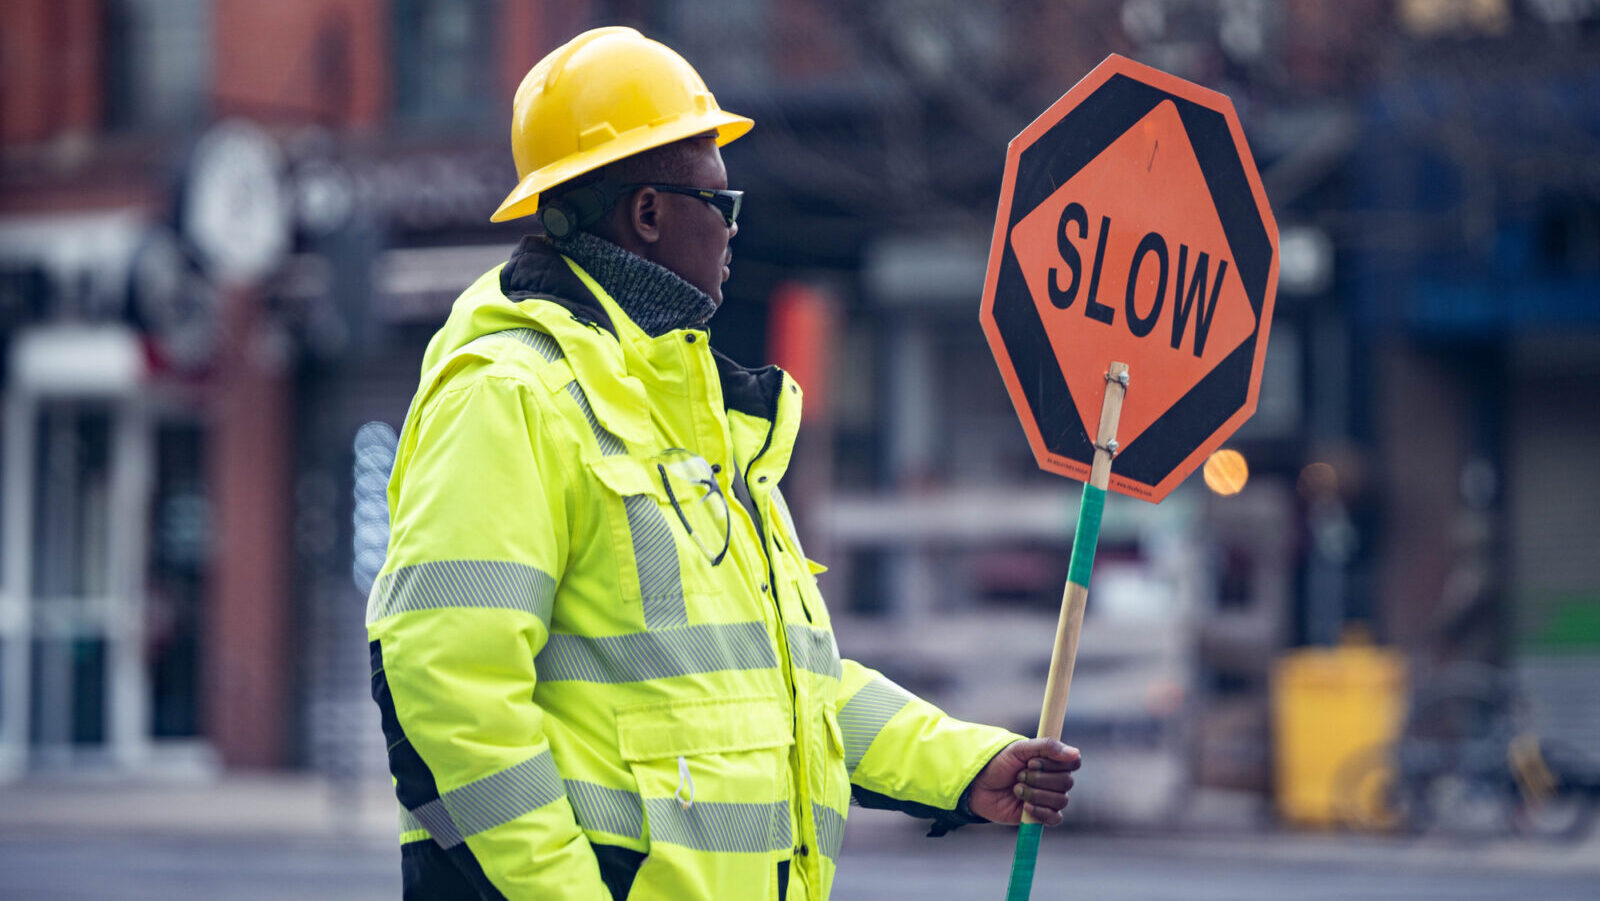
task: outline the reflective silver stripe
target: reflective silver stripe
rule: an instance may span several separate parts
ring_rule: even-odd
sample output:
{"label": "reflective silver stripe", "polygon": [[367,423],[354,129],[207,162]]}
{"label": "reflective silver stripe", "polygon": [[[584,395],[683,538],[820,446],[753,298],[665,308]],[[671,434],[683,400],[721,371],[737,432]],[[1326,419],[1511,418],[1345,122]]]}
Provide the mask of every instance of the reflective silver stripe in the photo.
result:
{"label": "reflective silver stripe", "polygon": [[832,632],[824,629],[817,629],[797,624],[787,624],[786,631],[791,662],[796,668],[837,679],[842,676],[842,666]]}
{"label": "reflective silver stripe", "polygon": [[463,349],[499,337],[510,337],[538,352],[548,363],[563,358],[564,354],[552,336],[538,330],[526,328],[514,328],[481,335],[462,347]]}
{"label": "reflective silver stripe", "polygon": [[651,843],[675,844],[706,852],[740,852],[757,853],[791,848],[792,842],[789,802],[785,801],[766,803],[696,802],[685,810],[676,798],[645,798]]}
{"label": "reflective silver stripe", "polygon": [[410,811],[414,817],[428,832],[433,839],[441,848],[447,850],[465,841],[452,821],[449,811],[438,798]]}
{"label": "reflective silver stripe", "polygon": [[563,358],[564,354],[553,337],[541,331],[525,328],[516,328],[494,333],[490,335],[499,334],[514,338],[533,349],[550,362]]}
{"label": "reflective silver stripe", "polygon": [[797,529],[793,520],[792,514],[780,489],[775,487],[773,491],[773,497],[777,504],[778,511],[786,528],[788,537],[794,553],[804,559],[804,554],[800,544]]}
{"label": "reflective silver stripe", "polygon": [[440,847],[447,850],[462,843],[466,837],[494,828],[547,805],[564,796],[564,785],[555,767],[551,753],[547,750],[516,765],[445,793],[441,797],[409,811],[401,811],[401,833],[424,828]]}
{"label": "reflective silver stripe", "polygon": [[579,824],[582,828],[635,838],[641,837],[643,829],[643,810],[641,800],[637,793],[569,779],[566,783],[567,793]]}
{"label": "reflective silver stripe", "polygon": [[511,821],[562,798],[565,792],[563,782],[555,766],[551,753],[547,750],[516,765],[442,794],[442,800],[461,836],[471,836]]}
{"label": "reflective silver stripe", "polygon": [[688,625],[675,538],[658,504],[651,495],[641,494],[623,497],[633,545],[646,625],[653,630]]}
{"label": "reflective silver stripe", "polygon": [[[575,380],[567,384],[568,393],[572,396],[596,438],[603,455],[611,456],[625,453],[625,446],[618,437],[600,425],[582,388]],[[564,358],[562,350],[553,337],[541,331],[525,328],[517,328],[489,334],[477,340],[503,335],[514,339],[535,350],[549,363]]]}
{"label": "reflective silver stripe", "polygon": [[379,577],[370,596],[366,620],[368,625],[393,614],[423,610],[454,608],[481,608],[518,610],[536,616],[549,627],[556,586],[554,578],[533,566],[505,561],[447,560],[429,562],[399,569]]}
{"label": "reflective silver stripe", "polygon": [[821,853],[831,858],[838,859],[842,846],[846,819],[844,815],[828,807],[812,802],[811,807]]}
{"label": "reflective silver stripe", "polygon": [[886,723],[913,699],[912,695],[882,676],[877,676],[859,691],[839,710],[838,717],[845,748],[845,761],[848,770],[853,774],[864,755]]}
{"label": "reflective silver stripe", "polygon": [[535,661],[540,681],[578,681],[602,683],[637,682],[705,672],[776,668],[777,659],[763,623],[758,622],[724,624],[699,624],[672,629],[599,637],[553,633]]}
{"label": "reflective silver stripe", "polygon": [[425,827],[419,819],[403,806],[399,806],[399,830],[402,836],[408,833],[417,832],[426,832]]}
{"label": "reflective silver stripe", "polygon": [[612,456],[624,454],[626,450],[622,440],[603,427],[598,421],[581,385],[575,380],[567,384],[567,390],[579,407],[598,443],[603,456]]}
{"label": "reflective silver stripe", "polygon": [[793,815],[788,801],[774,802],[773,828],[770,846],[771,850],[779,850],[793,847],[792,821]]}

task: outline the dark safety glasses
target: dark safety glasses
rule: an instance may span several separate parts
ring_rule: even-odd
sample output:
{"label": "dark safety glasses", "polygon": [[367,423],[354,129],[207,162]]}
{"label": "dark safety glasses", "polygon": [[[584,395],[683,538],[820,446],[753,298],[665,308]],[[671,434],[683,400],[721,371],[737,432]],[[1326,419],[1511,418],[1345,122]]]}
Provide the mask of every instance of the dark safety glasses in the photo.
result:
{"label": "dark safety glasses", "polygon": [[687,186],[657,183],[636,183],[622,186],[624,190],[648,187],[664,192],[680,194],[700,199],[710,204],[720,212],[729,228],[735,224],[741,208],[743,191],[707,189]]}
{"label": "dark safety glasses", "polygon": [[728,550],[731,538],[731,524],[728,503],[717,482],[713,468],[705,459],[686,450],[673,448],[654,460],[668,499],[687,533],[712,565],[720,565]]}

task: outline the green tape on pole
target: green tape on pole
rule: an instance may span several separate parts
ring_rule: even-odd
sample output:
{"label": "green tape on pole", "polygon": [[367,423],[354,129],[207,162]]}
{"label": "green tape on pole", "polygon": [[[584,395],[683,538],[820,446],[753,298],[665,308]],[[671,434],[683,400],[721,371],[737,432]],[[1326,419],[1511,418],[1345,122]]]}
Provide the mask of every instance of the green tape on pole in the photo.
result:
{"label": "green tape on pole", "polygon": [[1036,865],[1038,848],[1042,829],[1040,824],[1025,823],[1020,826],[1010,877],[1006,901],[1028,901],[1031,894],[1031,886]]}
{"label": "green tape on pole", "polygon": [[1072,549],[1069,572],[1069,580],[1085,588],[1089,586],[1090,574],[1092,570],[1106,496],[1105,490],[1086,483],[1081,501],[1078,521]]}

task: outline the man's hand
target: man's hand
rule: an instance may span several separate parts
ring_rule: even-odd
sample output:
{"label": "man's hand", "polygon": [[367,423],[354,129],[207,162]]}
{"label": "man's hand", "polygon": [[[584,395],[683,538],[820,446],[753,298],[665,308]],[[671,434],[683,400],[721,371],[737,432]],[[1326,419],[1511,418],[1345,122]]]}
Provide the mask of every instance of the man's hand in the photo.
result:
{"label": "man's hand", "polygon": [[1063,820],[1062,810],[1068,803],[1067,793],[1074,783],[1072,771],[1078,769],[1081,763],[1079,751],[1054,739],[1036,738],[1012,743],[993,758],[971,783],[969,801],[972,812],[994,822],[1014,825],[1020,823],[1024,811],[1044,825],[1059,825]]}

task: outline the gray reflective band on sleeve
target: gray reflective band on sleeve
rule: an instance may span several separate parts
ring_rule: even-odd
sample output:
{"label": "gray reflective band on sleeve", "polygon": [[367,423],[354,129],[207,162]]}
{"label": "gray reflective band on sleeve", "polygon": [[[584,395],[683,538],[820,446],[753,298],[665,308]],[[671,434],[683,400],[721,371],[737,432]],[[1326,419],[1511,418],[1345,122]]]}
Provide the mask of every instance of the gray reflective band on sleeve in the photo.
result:
{"label": "gray reflective band on sleeve", "polygon": [[402,835],[419,831],[424,831],[425,827],[419,819],[403,806],[399,806],[399,830]]}
{"label": "gray reflective band on sleeve", "polygon": [[764,803],[696,802],[685,810],[675,798],[645,799],[645,807],[650,829],[650,842],[680,845],[699,851],[719,853],[762,853],[792,847],[791,809],[787,801]]}
{"label": "gray reflective band on sleeve", "polygon": [[633,838],[641,838],[643,829],[643,811],[640,797],[637,793],[569,779],[566,783],[567,793],[578,823],[583,828]]}
{"label": "gray reflective band on sleeve", "polygon": [[457,789],[443,793],[442,797],[401,814],[401,833],[424,828],[440,847],[447,850],[464,842],[465,838],[509,822],[564,797],[564,785],[555,767],[551,753],[547,750],[512,767],[482,778]]}
{"label": "gray reflective band on sleeve", "polygon": [[795,667],[820,675],[839,679],[842,675],[842,665],[831,630],[818,629],[796,624],[787,624],[786,631],[791,661]]}
{"label": "gray reflective band on sleeve", "polygon": [[887,722],[913,699],[912,695],[882,676],[877,676],[859,691],[838,711],[838,720],[844,741],[846,766],[852,775],[870,746]]}
{"label": "gray reflective band on sleeve", "polygon": [[[603,455],[611,456],[625,453],[625,446],[618,437],[600,425],[581,386],[574,380],[567,385],[567,391],[572,396],[596,438]],[[479,341],[500,336],[512,338],[536,351],[549,363],[564,358],[562,350],[553,337],[541,331],[525,328],[516,328],[488,334],[474,340]]]}
{"label": "gray reflective band on sleeve", "polygon": [[626,449],[621,439],[603,427],[598,421],[582,387],[575,380],[567,384],[567,392],[573,397],[596,439],[603,456],[614,456],[626,453]]}
{"label": "gray reflective band on sleeve", "polygon": [[556,769],[551,753],[547,750],[514,766],[444,793],[442,799],[460,835],[468,837],[511,821],[562,798],[565,794],[563,781]]}
{"label": "gray reflective band on sleeve", "polygon": [[623,497],[633,546],[642,600],[645,623],[651,630],[687,625],[687,618],[676,541],[663,513],[653,497],[646,494]]}
{"label": "gray reflective band on sleeve", "polygon": [[532,566],[505,561],[448,560],[430,562],[402,568],[379,576],[370,595],[366,620],[368,625],[393,614],[431,609],[466,608],[518,610],[538,617],[548,628],[557,584],[551,576]]}
{"label": "gray reflective band on sleeve", "polygon": [[456,828],[447,809],[438,798],[410,811],[412,815],[425,828],[436,843],[443,849],[449,849],[463,843],[464,839]]}
{"label": "gray reflective band on sleeve", "polygon": [[672,629],[599,637],[552,633],[535,661],[539,679],[544,682],[575,681],[602,683],[629,683],[707,672],[772,668],[778,663],[763,622],[725,624],[699,624]]}
{"label": "gray reflective band on sleeve", "polygon": [[846,819],[844,815],[828,807],[812,802],[811,807],[821,853],[830,858],[837,859],[842,847]]}
{"label": "gray reflective band on sleeve", "polygon": [[536,351],[549,363],[564,357],[562,350],[552,336],[538,330],[526,328],[515,328],[481,335],[462,347],[465,348],[500,337],[512,338]]}
{"label": "gray reflective band on sleeve", "polygon": [[495,333],[511,337],[532,348],[548,361],[552,362],[565,356],[552,336],[537,330],[525,328],[517,328]]}

